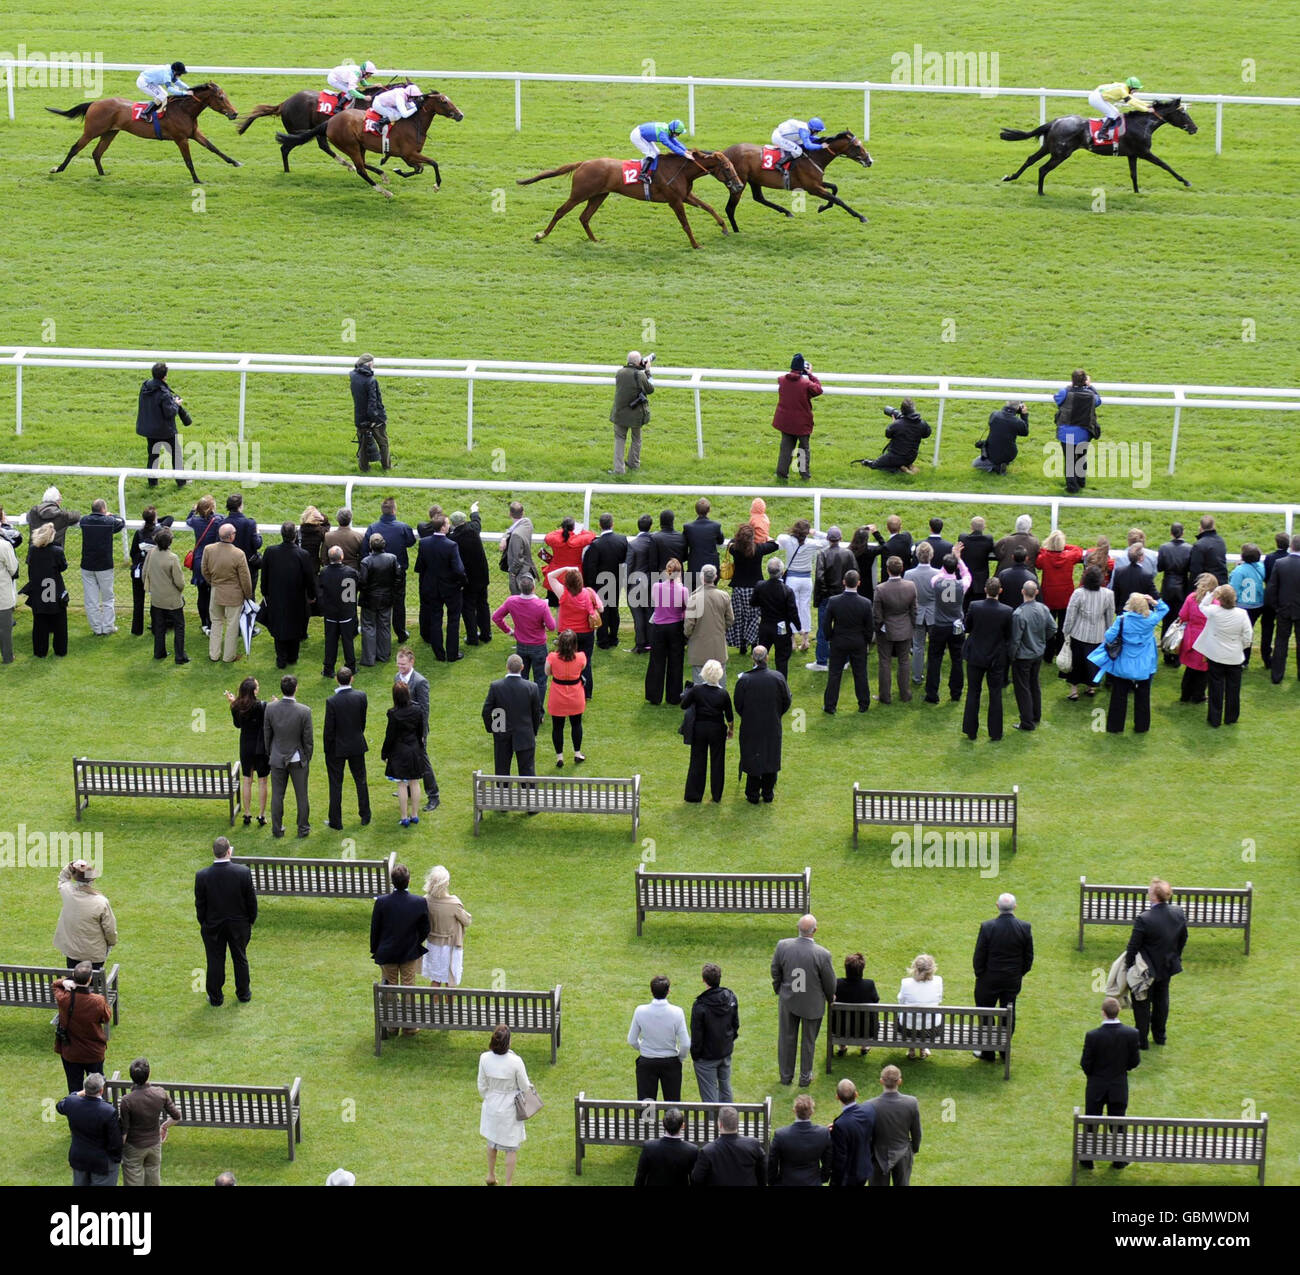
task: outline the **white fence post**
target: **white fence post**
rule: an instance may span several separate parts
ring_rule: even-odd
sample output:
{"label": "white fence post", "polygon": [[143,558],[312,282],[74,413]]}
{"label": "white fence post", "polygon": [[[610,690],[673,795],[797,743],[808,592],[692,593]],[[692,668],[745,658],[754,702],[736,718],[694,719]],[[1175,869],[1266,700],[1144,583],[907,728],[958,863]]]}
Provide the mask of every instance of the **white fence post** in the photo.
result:
{"label": "white fence post", "polygon": [[694,77],[688,77],[688,134],[694,136],[696,131],[695,120],[695,90]]}
{"label": "white fence post", "polygon": [[864,90],[864,101],[863,105],[864,109],[863,120],[863,141],[869,141],[870,137],[870,90]]}
{"label": "white fence post", "polygon": [[21,361],[26,351],[19,351],[16,355],[16,360],[15,364],[16,372],[16,435],[21,435],[23,431],[22,417],[23,413],[23,369]]}
{"label": "white fence post", "polygon": [[245,412],[246,408],[247,368],[251,358],[246,354],[238,361],[241,368],[239,390],[238,421],[238,441],[243,444],[245,436]]}
{"label": "white fence post", "polygon": [[477,365],[472,363],[467,366],[467,451],[472,452],[473,448],[474,387],[475,387],[474,373]]}
{"label": "white fence post", "polygon": [[1040,104],[1040,126],[1047,122],[1046,105],[1046,90],[1040,88],[1040,96],[1039,100]]}
{"label": "white fence post", "polygon": [[6,69],[6,79],[8,110],[8,117],[11,122],[15,119],[14,77],[16,69],[12,61],[7,61],[5,65]]}
{"label": "white fence post", "polygon": [[1223,109],[1223,101],[1216,102],[1215,121],[1215,154],[1220,156],[1222,149],[1222,131]]}
{"label": "white fence post", "polygon": [[583,519],[582,524],[584,528],[590,530],[591,526],[591,511],[593,492],[592,487],[588,486],[584,488]]}
{"label": "white fence post", "polygon": [[[124,471],[118,474],[118,492],[119,514],[125,522],[129,517],[126,502],[125,489],[126,475]],[[129,541],[127,528],[125,526],[121,533],[124,553],[129,555]]]}
{"label": "white fence post", "polygon": [[813,492],[813,527],[814,531],[820,532],[824,529],[821,526],[821,504],[822,498],[820,490]]}
{"label": "white fence post", "polygon": [[521,79],[515,79],[514,83],[515,105],[515,132],[521,131],[522,125],[522,102]]}
{"label": "white fence post", "polygon": [[1060,500],[1055,498],[1051,501],[1050,510],[1050,528],[1053,532],[1058,529],[1060,508]]}
{"label": "white fence post", "polygon": [[941,378],[939,384],[939,408],[936,422],[934,451],[932,464],[936,469],[939,465],[943,420],[948,384],[947,379]]}
{"label": "white fence post", "polygon": [[343,503],[345,508],[352,508],[353,495],[354,491],[354,480],[349,477],[344,484],[344,494]]}
{"label": "white fence post", "polygon": [[702,370],[696,370],[693,374],[691,379],[693,390],[697,445],[697,457],[702,460],[705,456],[702,429],[701,399],[699,384],[702,377]]}
{"label": "white fence post", "polygon": [[1174,409],[1174,419],[1171,440],[1169,461],[1167,471],[1169,475],[1174,474],[1175,470],[1177,448],[1178,444],[1182,403],[1184,396],[1184,391],[1180,388],[1174,388],[1174,395],[1176,402]]}

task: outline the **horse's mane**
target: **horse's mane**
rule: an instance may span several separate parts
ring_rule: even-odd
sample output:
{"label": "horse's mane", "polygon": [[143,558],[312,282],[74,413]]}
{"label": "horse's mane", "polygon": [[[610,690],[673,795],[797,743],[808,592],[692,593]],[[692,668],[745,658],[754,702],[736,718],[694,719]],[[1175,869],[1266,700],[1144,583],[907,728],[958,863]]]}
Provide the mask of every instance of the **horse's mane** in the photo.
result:
{"label": "horse's mane", "polygon": [[849,139],[857,139],[851,130],[844,130],[836,134],[825,138],[827,142]]}
{"label": "horse's mane", "polygon": [[1177,108],[1181,108],[1182,101],[1181,96],[1169,99],[1151,99],[1151,105],[1155,107],[1163,107],[1167,108],[1172,107]]}
{"label": "horse's mane", "polygon": [[219,89],[219,87],[214,81],[207,81],[196,84],[191,87],[191,92],[196,93],[202,90],[208,90]]}

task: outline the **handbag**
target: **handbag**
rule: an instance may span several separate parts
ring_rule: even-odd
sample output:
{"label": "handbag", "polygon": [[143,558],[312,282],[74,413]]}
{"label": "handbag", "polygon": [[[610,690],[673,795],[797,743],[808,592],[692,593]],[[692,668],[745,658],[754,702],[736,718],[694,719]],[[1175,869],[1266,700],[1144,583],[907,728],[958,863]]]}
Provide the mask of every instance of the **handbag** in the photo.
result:
{"label": "handbag", "polygon": [[1170,655],[1179,653],[1186,627],[1185,622],[1176,619],[1168,628],[1163,636],[1161,644],[1163,650]]}
{"label": "handbag", "polygon": [[1069,638],[1066,638],[1055,659],[1057,669],[1062,673],[1070,673],[1073,668],[1073,656]]}
{"label": "handbag", "polygon": [[195,545],[186,555],[184,561],[184,566],[188,571],[193,569],[196,550],[201,547],[206,539],[209,532],[217,521],[215,514],[209,521],[203,532],[199,537]]}
{"label": "handbag", "polygon": [[734,573],[734,562],[729,556],[721,563],[719,577],[722,580],[732,580]]}
{"label": "handbag", "polygon": [[1105,649],[1108,659],[1112,661],[1118,661],[1123,649],[1123,617],[1121,617],[1115,638],[1105,642]]}
{"label": "handbag", "polygon": [[593,632],[601,628],[603,624],[603,619],[599,609],[594,604],[592,610],[588,613],[589,627]]}
{"label": "handbag", "polygon": [[74,987],[70,995],[67,1011],[66,1024],[62,1012],[56,1015],[54,1023],[54,1032],[56,1048],[60,1049],[70,1043],[70,1027],[75,1007],[75,997],[78,989]]}
{"label": "handbag", "polygon": [[535,1087],[531,1082],[526,1090],[517,1090],[514,1097],[515,1109],[517,1120],[526,1121],[542,1110],[544,1104]]}

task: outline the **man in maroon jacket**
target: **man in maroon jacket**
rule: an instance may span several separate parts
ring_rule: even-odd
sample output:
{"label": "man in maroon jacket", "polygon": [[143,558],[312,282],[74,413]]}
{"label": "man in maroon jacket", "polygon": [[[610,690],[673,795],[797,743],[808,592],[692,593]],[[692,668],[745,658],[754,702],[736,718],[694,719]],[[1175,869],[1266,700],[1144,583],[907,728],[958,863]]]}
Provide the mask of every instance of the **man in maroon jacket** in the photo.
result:
{"label": "man in maroon jacket", "polygon": [[55,1051],[60,1054],[70,1093],[80,1092],[87,1074],[102,1072],[108,1038],[102,1025],[111,1022],[112,1016],[105,997],[91,990],[92,963],[83,960],[72,970],[70,978],[55,979],[52,992],[58,1009],[59,1024],[66,1032],[66,1039],[55,1041]]}
{"label": "man in maroon jacket", "polygon": [[782,435],[776,476],[784,481],[788,476],[792,454],[797,447],[799,451],[798,465],[800,477],[806,479],[810,477],[809,437],[814,427],[811,400],[823,393],[821,384],[802,355],[797,353],[792,358],[790,371],[778,380],[779,400],[772,424]]}

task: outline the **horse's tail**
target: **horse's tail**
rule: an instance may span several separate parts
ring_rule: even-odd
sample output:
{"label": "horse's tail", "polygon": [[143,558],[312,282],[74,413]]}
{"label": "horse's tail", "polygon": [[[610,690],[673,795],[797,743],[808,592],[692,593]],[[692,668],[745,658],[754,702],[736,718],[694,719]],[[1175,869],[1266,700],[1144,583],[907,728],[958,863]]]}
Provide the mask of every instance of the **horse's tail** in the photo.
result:
{"label": "horse's tail", "polygon": [[330,121],[327,119],[321,123],[305,131],[289,134],[277,131],[276,140],[282,145],[297,146],[324,135]]}
{"label": "horse's tail", "polygon": [[1046,134],[1050,126],[1049,124],[1044,124],[1031,131],[1003,128],[1000,132],[1001,139],[1007,141],[1022,141],[1041,137]]}
{"label": "horse's tail", "polygon": [[523,179],[517,179],[517,184],[526,185],[572,172],[579,167],[581,162],[575,162],[542,172],[534,176]]}
{"label": "horse's tail", "polygon": [[246,132],[253,122],[260,118],[279,114],[284,104],[283,102],[278,104],[261,104],[256,106],[237,123],[237,133],[241,135]]}
{"label": "horse's tail", "polygon": [[47,106],[45,109],[50,112],[68,118],[77,118],[85,115],[88,110],[93,103],[88,101],[83,101],[66,110],[62,110]]}

